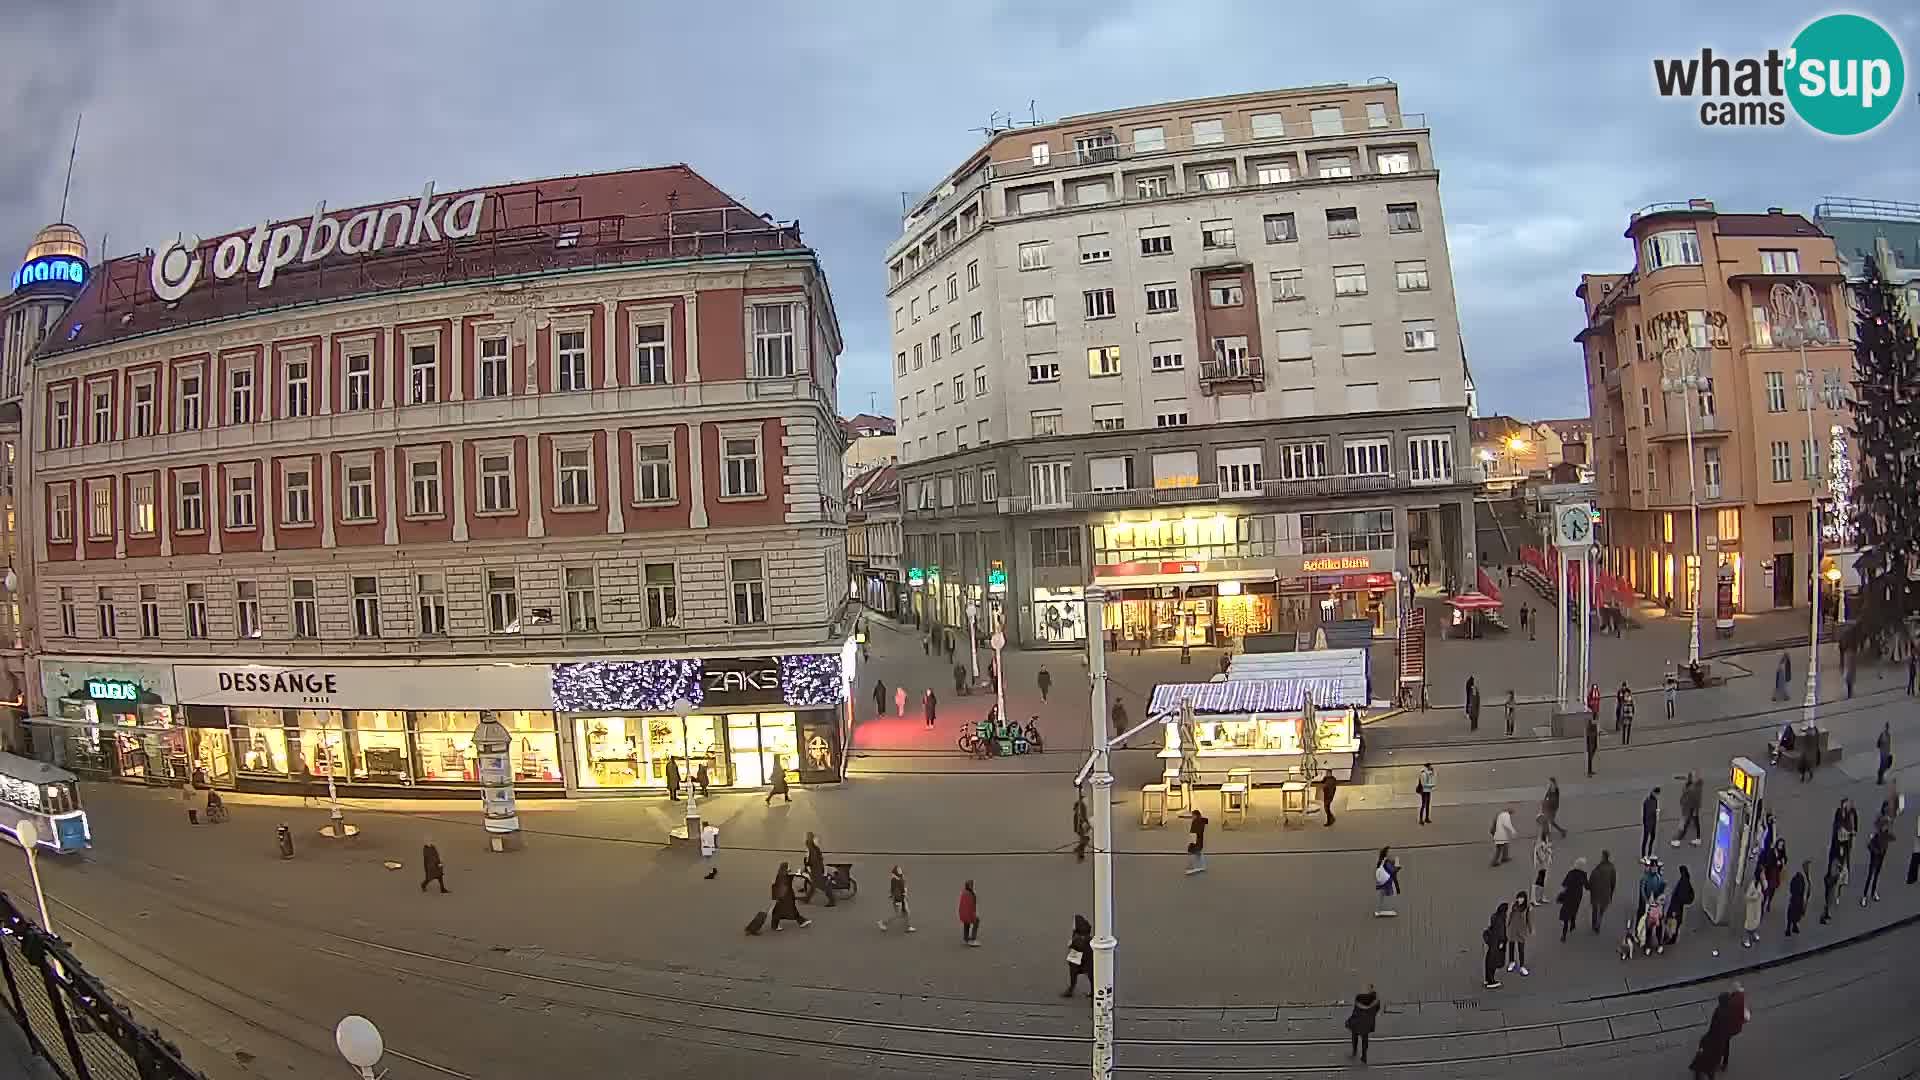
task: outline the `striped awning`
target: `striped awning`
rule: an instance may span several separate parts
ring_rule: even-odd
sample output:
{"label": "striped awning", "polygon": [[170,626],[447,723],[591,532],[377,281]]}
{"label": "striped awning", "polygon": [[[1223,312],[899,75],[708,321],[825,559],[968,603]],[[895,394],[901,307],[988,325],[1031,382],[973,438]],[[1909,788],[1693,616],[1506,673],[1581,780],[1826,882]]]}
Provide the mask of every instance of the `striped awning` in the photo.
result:
{"label": "striped awning", "polygon": [[1480,592],[1465,592],[1449,598],[1448,603],[1455,608],[1466,610],[1498,609],[1502,607],[1501,602]]}
{"label": "striped awning", "polygon": [[1288,679],[1246,680],[1199,683],[1161,684],[1154,688],[1148,711],[1152,717],[1170,717],[1178,714],[1183,701],[1192,700],[1196,715],[1298,713],[1310,693],[1317,708],[1366,706],[1364,685],[1357,685],[1355,680],[1336,677],[1305,677]]}

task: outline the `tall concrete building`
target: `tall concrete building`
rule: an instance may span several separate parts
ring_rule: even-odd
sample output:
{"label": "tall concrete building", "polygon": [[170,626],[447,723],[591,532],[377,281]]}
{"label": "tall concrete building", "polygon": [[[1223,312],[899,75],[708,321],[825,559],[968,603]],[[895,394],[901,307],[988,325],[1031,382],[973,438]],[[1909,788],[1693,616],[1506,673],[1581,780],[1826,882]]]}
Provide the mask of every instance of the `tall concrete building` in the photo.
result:
{"label": "tall concrete building", "polygon": [[[1722,213],[1708,199],[1650,205],[1632,216],[1625,231],[1635,262],[1628,273],[1584,275],[1577,291],[1588,323],[1579,335],[1594,423],[1594,482],[1604,518],[1600,536],[1608,569],[1636,592],[1687,607],[1693,592],[1692,493],[1700,503],[1701,558],[1715,568],[1700,594],[1706,611],[1726,614],[1795,607],[1810,602],[1812,497],[1825,497],[1832,428],[1850,426],[1847,398],[1853,359],[1842,312],[1850,310],[1836,244],[1803,216],[1773,208],[1764,213]],[[1769,305],[1772,288],[1802,282],[1816,288],[1830,343],[1806,349],[1811,388],[1801,378],[1800,354],[1777,330]],[[1697,358],[1705,386],[1687,392],[1667,392],[1662,376],[1689,374]],[[1662,326],[1686,327],[1675,349],[1663,344]],[[1694,458],[1690,489],[1686,411],[1691,409]]]}
{"label": "tall concrete building", "polygon": [[1423,116],[1402,113],[1396,86],[1385,84],[1323,86],[1131,107],[994,133],[913,207],[887,258],[911,610],[923,623],[960,624],[969,601],[980,601],[1024,644],[1067,644],[1085,639],[1083,590],[1091,581],[1119,590],[1107,629],[1155,645],[1197,644],[1312,625],[1329,617],[1371,618],[1382,634],[1395,629],[1410,581],[1472,581],[1471,501],[1477,470],[1468,460],[1466,376],[1433,153]]}

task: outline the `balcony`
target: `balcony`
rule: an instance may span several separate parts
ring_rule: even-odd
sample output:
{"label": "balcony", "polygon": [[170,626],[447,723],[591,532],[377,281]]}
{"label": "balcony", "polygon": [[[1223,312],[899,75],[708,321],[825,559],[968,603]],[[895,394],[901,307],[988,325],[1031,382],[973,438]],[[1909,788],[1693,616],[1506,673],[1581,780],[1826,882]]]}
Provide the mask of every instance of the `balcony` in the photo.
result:
{"label": "balcony", "polygon": [[[994,510],[1002,516],[1061,511],[1102,511],[1202,504],[1309,500],[1406,491],[1414,488],[1455,485],[1477,485],[1485,482],[1485,473],[1479,466],[1456,466],[1450,478],[1415,477],[1407,471],[1383,474],[1349,475],[1345,474],[1296,479],[1271,479],[1234,485],[1201,484],[1072,492],[1042,502],[1029,495],[1003,496],[994,501]],[[921,519],[986,512],[984,505],[937,509],[930,507],[909,511],[907,517]]]}
{"label": "balcony", "polygon": [[1239,383],[1247,384],[1248,389],[1257,390],[1264,388],[1264,370],[1261,358],[1257,356],[1204,358],[1200,363],[1200,382],[1203,394],[1211,396],[1216,389]]}
{"label": "balcony", "polygon": [[1032,175],[1089,165],[1148,160],[1158,157],[1201,152],[1235,152],[1257,147],[1293,147],[1312,139],[1374,134],[1383,132],[1425,130],[1428,122],[1424,113],[1405,113],[1374,119],[1363,115],[1343,115],[1338,126],[1324,123],[1301,128],[1292,128],[1282,135],[1255,138],[1250,130],[1224,131],[1220,136],[1199,140],[1190,135],[1171,135],[1140,143],[1114,141],[1053,154],[1038,162],[1028,155],[989,162],[988,170],[994,179]]}
{"label": "balcony", "polygon": [[[1692,423],[1692,437],[1696,440],[1717,440],[1726,438],[1731,434],[1725,419],[1716,415],[1694,416]],[[1647,439],[1650,443],[1685,442],[1688,436],[1685,417],[1669,417],[1667,429],[1649,430]]]}

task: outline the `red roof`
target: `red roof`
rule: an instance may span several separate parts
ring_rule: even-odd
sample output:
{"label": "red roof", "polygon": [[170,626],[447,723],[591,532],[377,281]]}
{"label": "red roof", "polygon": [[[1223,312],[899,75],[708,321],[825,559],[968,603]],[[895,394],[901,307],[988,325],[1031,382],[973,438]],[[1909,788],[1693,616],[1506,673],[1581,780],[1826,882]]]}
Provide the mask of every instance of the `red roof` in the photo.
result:
{"label": "red roof", "polygon": [[[797,223],[781,224],[755,213],[684,164],[523,182],[434,194],[434,205],[484,191],[477,234],[467,239],[429,241],[361,254],[332,253],[311,263],[294,263],[281,268],[268,288],[257,287],[257,275],[244,269],[223,281],[210,272],[215,249],[225,236],[251,236],[254,224],[205,241],[196,249],[203,267],[198,282],[171,305],[155,295],[150,282],[153,251],[117,258],[97,268],[59,327],[49,333],[43,352],[55,354],[123,338],[272,309],[452,283],[658,261],[774,253],[813,253],[803,245]],[[417,202],[418,192],[366,206],[325,211],[342,224],[358,211]],[[305,224],[312,211],[281,223]]]}

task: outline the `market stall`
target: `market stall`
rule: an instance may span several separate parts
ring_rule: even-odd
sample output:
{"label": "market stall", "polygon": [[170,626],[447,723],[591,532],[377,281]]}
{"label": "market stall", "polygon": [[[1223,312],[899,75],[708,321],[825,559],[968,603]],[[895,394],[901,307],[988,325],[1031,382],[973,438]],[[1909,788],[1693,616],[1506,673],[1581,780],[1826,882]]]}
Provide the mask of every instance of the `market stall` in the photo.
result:
{"label": "market stall", "polygon": [[[1352,778],[1361,747],[1358,719],[1371,706],[1365,653],[1360,650],[1326,650],[1314,652],[1243,655],[1235,658],[1225,681],[1156,685],[1148,713],[1163,722],[1165,737],[1159,758],[1186,764],[1191,784],[1222,784],[1231,770],[1246,769],[1253,784],[1273,784],[1310,778],[1327,769],[1343,782]],[[1192,704],[1191,737],[1182,732],[1182,703]],[[1309,699],[1312,729],[1302,732]]]}

